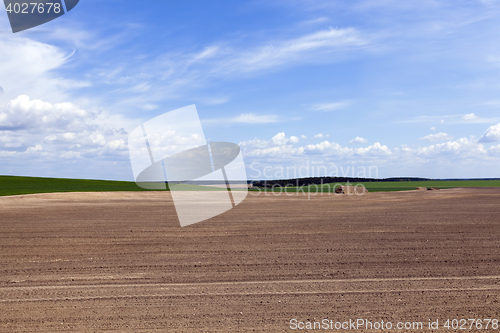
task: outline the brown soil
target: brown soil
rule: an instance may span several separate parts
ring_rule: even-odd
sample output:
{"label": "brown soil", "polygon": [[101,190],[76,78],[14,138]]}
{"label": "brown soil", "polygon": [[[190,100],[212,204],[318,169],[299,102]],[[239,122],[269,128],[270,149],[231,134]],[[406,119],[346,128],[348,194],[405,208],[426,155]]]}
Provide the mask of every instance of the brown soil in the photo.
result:
{"label": "brown soil", "polygon": [[233,210],[207,221],[183,228],[179,227],[174,207],[168,192],[79,193],[30,195],[0,198],[0,332],[25,331],[48,332],[61,331],[128,331],[132,332],[171,331],[290,331],[290,319],[304,322],[326,319],[343,322],[360,318],[379,322],[422,321],[426,330],[429,319],[439,319],[440,331],[446,319],[500,318],[500,188],[374,193],[364,196],[335,195],[299,196],[251,195]]}

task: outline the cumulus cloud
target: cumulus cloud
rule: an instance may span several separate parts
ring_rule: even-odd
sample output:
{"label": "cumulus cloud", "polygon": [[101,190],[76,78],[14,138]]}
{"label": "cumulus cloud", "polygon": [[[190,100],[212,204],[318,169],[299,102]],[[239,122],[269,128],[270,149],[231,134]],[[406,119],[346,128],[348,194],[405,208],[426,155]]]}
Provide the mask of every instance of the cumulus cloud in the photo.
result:
{"label": "cumulus cloud", "polygon": [[483,145],[472,138],[471,139],[465,138],[461,138],[454,141],[450,141],[443,143],[422,147],[412,148],[406,147],[402,150],[407,153],[410,153],[416,157],[438,158],[441,157],[448,158],[453,157],[470,158],[476,156],[482,155],[486,156],[487,152]]}
{"label": "cumulus cloud", "polygon": [[[460,170],[463,170],[463,165],[469,166],[473,169],[484,164],[494,158],[500,157],[500,145],[487,149],[473,137],[469,138],[462,138],[425,146],[413,146],[403,145],[399,147],[391,148],[379,142],[365,147],[356,148],[343,146],[338,143],[325,140],[319,143],[302,145],[298,144],[289,144],[284,133],[279,133],[272,140],[261,140],[257,139],[240,143],[247,163],[253,167],[249,168],[255,175],[262,176],[260,169],[265,168],[278,172],[266,178],[286,177],[293,178],[294,174],[283,174],[283,170],[297,171],[301,167],[303,170],[302,177],[327,175],[336,176],[343,176],[342,172],[337,172],[342,165],[346,171],[346,165],[352,170],[356,164],[361,169],[367,170],[374,167],[379,168],[386,167],[392,170],[399,170],[402,176],[427,168],[432,171],[439,169],[446,174],[455,166],[461,166]],[[318,169],[327,170],[327,174],[317,174]],[[368,173],[355,174],[361,177],[368,176]],[[392,172],[386,176],[393,176]],[[253,162],[259,162],[254,166]]]}
{"label": "cumulus cloud", "polygon": [[471,122],[479,118],[478,116],[477,116],[473,113],[468,113],[470,114],[466,114],[462,117],[465,122]]}
{"label": "cumulus cloud", "polygon": [[249,141],[239,142],[246,156],[250,157],[269,158],[276,158],[278,157],[288,159],[294,157],[321,156],[328,157],[334,157],[344,159],[356,156],[370,157],[368,156],[376,157],[391,155],[391,151],[386,145],[382,145],[378,142],[368,147],[355,149],[343,146],[335,142],[325,141],[314,144],[309,144],[302,146],[294,146],[294,144],[299,143],[299,138],[294,136],[287,138],[284,132],[280,132],[269,140],[254,139]]}
{"label": "cumulus cloud", "polygon": [[390,149],[385,145],[382,145],[378,142],[376,142],[372,145],[367,147],[355,149],[355,153],[358,155],[389,155],[392,153]]}
{"label": "cumulus cloud", "polygon": [[321,133],[318,134],[314,135],[312,139],[314,140],[315,139],[319,139],[327,137],[329,137],[328,133],[327,135],[325,135]]}
{"label": "cumulus cloud", "polygon": [[490,142],[496,142],[500,141],[500,123],[496,125],[494,125],[489,127],[480,139],[479,142],[485,143]]}
{"label": "cumulus cloud", "polygon": [[[489,123],[498,121],[498,118],[484,118],[477,115],[473,113],[469,113],[462,116],[461,122],[470,123]],[[460,121],[457,122],[460,123]]]}
{"label": "cumulus cloud", "polygon": [[124,156],[126,152],[125,139],[127,132],[122,128],[118,128],[108,125],[112,121],[99,113],[85,110],[72,103],[59,103],[53,104],[21,95],[9,102],[4,108],[0,108],[0,151],[5,155],[7,151],[12,156],[22,159],[22,155],[40,153],[44,158],[90,157],[99,156],[105,154],[115,154],[115,156]]}
{"label": "cumulus cloud", "polygon": [[494,145],[496,146],[491,146],[488,151],[492,155],[500,156],[500,145]]}
{"label": "cumulus cloud", "polygon": [[447,133],[439,132],[441,133],[432,134],[428,135],[419,139],[429,141],[431,142],[434,141],[440,141],[453,140],[453,136],[447,134]]}
{"label": "cumulus cloud", "polygon": [[271,147],[278,146],[288,145],[292,145],[299,142],[300,138],[296,136],[287,137],[284,132],[279,132],[269,140],[265,140],[254,138],[256,139],[240,142],[240,146],[250,149],[254,149],[254,148],[258,149]]}
{"label": "cumulus cloud", "polygon": [[323,154],[327,156],[338,155],[342,155],[350,153],[351,150],[349,148],[343,147],[339,144],[334,142],[325,141],[315,144],[309,144],[304,147],[304,152],[307,154]]}
{"label": "cumulus cloud", "polygon": [[27,95],[22,95],[10,101],[5,108],[0,111],[0,130],[36,129],[53,130],[70,127],[74,130],[80,130],[84,124],[84,119],[91,117],[91,114],[70,103],[63,103],[53,104],[37,100],[31,100]]}
{"label": "cumulus cloud", "polygon": [[357,137],[353,139],[348,142],[350,144],[364,144],[368,143],[368,140],[364,138],[357,136]]}
{"label": "cumulus cloud", "polygon": [[277,134],[271,139],[271,144],[274,145],[284,145],[297,143],[299,142],[299,138],[295,136],[290,136],[292,137],[287,138],[284,132],[281,132]]}

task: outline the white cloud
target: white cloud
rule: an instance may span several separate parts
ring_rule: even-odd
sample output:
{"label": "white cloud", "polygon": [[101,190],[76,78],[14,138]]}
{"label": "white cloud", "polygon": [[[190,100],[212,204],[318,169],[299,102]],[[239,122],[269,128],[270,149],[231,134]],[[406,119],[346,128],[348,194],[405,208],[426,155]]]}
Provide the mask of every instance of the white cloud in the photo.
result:
{"label": "white cloud", "polygon": [[430,116],[422,115],[424,116],[419,116],[409,119],[398,122],[405,123],[410,123],[429,122],[434,122],[438,121],[441,123],[445,123],[445,119],[453,119],[457,117],[457,115],[449,115],[441,116],[443,115],[434,116]]}
{"label": "white cloud", "polygon": [[476,155],[482,155],[486,153],[486,151],[482,145],[473,140],[465,138],[461,138],[454,141],[449,141],[444,143],[433,145],[426,147],[420,147],[414,150],[413,150],[417,155],[430,157],[437,156],[448,156],[452,155],[464,157],[472,157]]}
{"label": "white cloud", "polygon": [[[498,121],[500,118],[483,118],[473,113],[462,115],[457,115],[435,116],[419,116],[409,120],[399,121],[403,123],[428,122],[436,122],[438,119],[440,124],[453,124],[476,123],[489,123]],[[436,127],[431,127],[431,130],[435,131]]]}
{"label": "white cloud", "polygon": [[274,145],[278,146],[290,144],[298,143],[299,141],[298,137],[294,136],[292,136],[289,138],[287,138],[284,132],[280,132],[271,139],[271,144]]}
{"label": "white cloud", "polygon": [[466,122],[471,122],[477,119],[478,119],[478,115],[477,117],[474,113],[469,113],[471,114],[466,114],[463,116],[463,120]]}
{"label": "white cloud", "polygon": [[266,148],[270,146],[270,142],[266,140],[260,139],[255,138],[255,139],[244,141],[239,143],[239,144],[242,149],[247,149],[245,150],[250,151],[254,149],[262,149]]}
{"label": "white cloud", "polygon": [[257,47],[256,49],[235,53],[219,64],[221,72],[246,72],[279,66],[284,64],[307,60],[307,58],[316,58],[322,54],[325,54],[334,50],[340,51],[367,46],[369,43],[357,30],[352,28],[340,29],[332,29],[318,31],[298,38],[288,40],[271,42],[264,46]]}
{"label": "white cloud", "polygon": [[330,19],[326,17],[320,17],[318,18],[305,21],[304,21],[300,24],[307,25],[313,25],[328,22],[330,21]]}
{"label": "white cloud", "polygon": [[314,140],[315,139],[319,139],[331,136],[329,134],[325,135],[321,133],[314,135],[312,139]]}
{"label": "white cloud", "polygon": [[[142,107],[145,103],[155,103],[187,93],[191,90],[211,84],[214,78],[226,77],[244,74],[257,74],[284,67],[313,63],[329,63],[345,59],[347,54],[357,52],[370,46],[372,42],[358,30],[352,28],[319,30],[308,34],[297,35],[290,37],[270,38],[255,40],[250,35],[244,43],[226,41],[216,42],[206,45],[196,52],[174,51],[162,54],[147,61],[133,61],[124,58],[116,65],[93,69],[89,76],[95,85],[103,84],[115,86],[112,92],[116,105],[113,107],[122,109]],[[222,104],[226,102],[226,97],[207,99],[206,104]],[[334,104],[319,106],[328,109],[341,108],[345,104]],[[146,89],[148,93],[146,98],[143,93]]]}
{"label": "white cloud", "polygon": [[303,151],[303,147],[295,148],[291,145],[285,145],[281,146],[278,146],[260,149],[252,150],[244,154],[247,158],[273,158],[288,159],[294,156],[300,155]]}
{"label": "white cloud", "polygon": [[[33,96],[42,97],[47,100],[60,100],[60,98],[65,97],[68,89],[91,85],[86,81],[79,81],[58,77],[54,71],[64,65],[68,59],[68,54],[61,49],[57,47],[28,38],[16,35],[3,34],[0,40],[0,78],[2,78],[2,91],[5,91],[0,99],[1,105],[19,95],[26,94]],[[7,80],[4,78],[16,78]]]}
{"label": "white cloud", "polygon": [[351,140],[347,143],[352,144],[364,144],[368,143],[368,140],[364,138],[358,136],[352,140]]}
{"label": "white cloud", "polygon": [[52,104],[38,100],[31,100],[27,95],[21,95],[7,104],[5,108],[0,111],[0,129],[5,130],[30,129],[38,129],[51,130],[70,127],[75,130],[81,129],[85,119],[93,116],[86,111],[81,109],[75,105],[70,103],[64,103]]}
{"label": "white cloud", "polygon": [[453,136],[447,134],[447,133],[439,132],[441,133],[432,134],[428,135],[419,139],[429,141],[431,142],[434,141],[440,141],[453,140]]}
{"label": "white cloud", "polygon": [[39,151],[43,149],[42,146],[37,144],[33,147],[28,147],[26,151],[26,153],[34,152]]}
{"label": "white cloud", "polygon": [[372,145],[365,148],[360,148],[354,149],[342,146],[335,142],[324,141],[316,144],[308,144],[304,146],[294,147],[293,144],[298,143],[299,139],[293,136],[288,139],[284,132],[280,132],[268,141],[257,139],[241,142],[240,145],[244,152],[244,156],[255,158],[281,158],[290,159],[294,157],[319,156],[340,158],[341,159],[353,158],[354,156],[369,157],[377,157],[390,155],[391,151],[388,147],[377,142]]}
{"label": "white cloud", "polygon": [[85,111],[73,103],[59,103],[53,104],[39,100],[31,99],[24,94],[9,102],[4,108],[0,108],[0,151],[3,156],[9,154],[18,161],[22,161],[25,154],[36,154],[40,157],[52,159],[62,157],[97,157],[105,154],[114,155],[116,159],[125,156],[127,152],[124,144],[127,133],[123,128],[116,128],[117,117],[113,119],[101,113]]}
{"label": "white cloud", "polygon": [[392,153],[390,149],[385,145],[382,145],[378,142],[376,142],[372,145],[367,147],[355,149],[355,153],[358,155],[389,155]]}
{"label": "white cloud", "polygon": [[471,114],[466,114],[462,117],[462,121],[466,123],[489,123],[493,122],[498,121],[498,118],[483,118],[473,113],[469,113]]}
{"label": "white cloud", "polygon": [[208,105],[219,105],[227,103],[229,100],[229,98],[227,97],[213,97],[215,98],[210,98],[205,100],[204,103]]}
{"label": "white cloud", "polygon": [[[249,173],[250,177],[262,177],[258,170],[273,170],[274,174],[264,178],[295,178],[293,171],[301,171],[302,177],[313,176],[319,176],[318,170],[327,170],[327,174],[321,175],[342,176],[345,170],[353,171],[352,168],[376,168],[381,171],[386,168],[390,170],[387,177],[396,175],[405,176],[424,170],[423,176],[428,175],[424,172],[433,173],[437,171],[443,174],[439,177],[449,177],[452,172],[463,172],[465,165],[470,173],[477,168],[481,169],[475,176],[481,175],[482,166],[489,164],[496,158],[500,156],[500,145],[487,149],[474,138],[462,138],[437,144],[413,147],[406,145],[390,149],[387,145],[377,142],[367,147],[355,148],[345,147],[335,142],[324,141],[316,144],[296,145],[286,144],[284,133],[280,133],[269,141],[256,139],[240,143],[248,165],[252,166]],[[368,173],[357,174],[355,176],[368,177]],[[353,177],[352,172],[347,173]],[[461,177],[468,176],[463,173]],[[255,166],[252,162],[258,162]],[[345,168],[341,171],[339,167]]]}
{"label": "white cloud", "polygon": [[278,117],[275,115],[256,115],[252,113],[248,113],[246,114],[242,114],[236,117],[230,119],[230,122],[239,123],[258,124],[269,123],[273,123],[278,121]]}
{"label": "white cloud", "polygon": [[496,142],[500,141],[500,123],[496,125],[494,125],[489,127],[480,139],[479,142],[485,143],[490,142]]}
{"label": "white cloud", "polygon": [[154,110],[158,108],[158,105],[154,104],[146,103],[148,104],[144,104],[142,108],[149,111],[152,110]]}
{"label": "white cloud", "polygon": [[265,140],[254,138],[256,139],[240,142],[239,144],[242,148],[249,149],[261,149],[278,146],[292,145],[299,142],[301,140],[297,136],[293,136],[287,137],[284,132],[279,132],[269,140]]}
{"label": "white cloud", "polygon": [[324,154],[328,156],[335,155],[342,155],[349,154],[352,150],[348,148],[344,147],[337,143],[326,141],[316,144],[309,144],[304,147],[304,151],[308,154]]}
{"label": "white cloud", "polygon": [[432,131],[436,131],[436,127],[431,127],[430,130]]}
{"label": "white cloud", "polygon": [[492,155],[500,156],[500,145],[494,145],[496,146],[491,146],[489,149],[489,153]]}
{"label": "white cloud", "polygon": [[203,124],[210,125],[226,125],[231,123],[250,124],[262,124],[273,123],[278,122],[279,119],[277,115],[257,115],[253,113],[245,113],[235,117],[229,118],[225,118],[203,119],[202,122]]}
{"label": "white cloud", "polygon": [[500,107],[500,100],[492,100],[488,101],[482,104],[489,106],[496,107]]}
{"label": "white cloud", "polygon": [[215,57],[219,52],[219,47],[215,46],[210,46],[206,48],[201,52],[199,53],[194,55],[193,60],[193,62],[201,60]]}
{"label": "white cloud", "polygon": [[311,107],[311,110],[316,111],[325,111],[323,112],[338,110],[349,106],[352,103],[349,101],[340,101],[342,102],[328,103],[320,104],[316,104]]}

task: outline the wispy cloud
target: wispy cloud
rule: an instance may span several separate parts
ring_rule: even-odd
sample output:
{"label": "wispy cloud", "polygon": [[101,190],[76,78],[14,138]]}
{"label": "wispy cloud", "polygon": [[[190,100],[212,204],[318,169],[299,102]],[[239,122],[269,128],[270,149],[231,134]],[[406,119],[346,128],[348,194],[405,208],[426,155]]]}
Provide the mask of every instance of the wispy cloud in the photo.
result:
{"label": "wispy cloud", "polygon": [[273,123],[278,121],[278,116],[274,115],[256,115],[252,113],[246,113],[233,118],[230,118],[229,121],[235,123],[257,124]]}
{"label": "wispy cloud", "polygon": [[492,100],[488,101],[482,104],[489,106],[496,107],[500,107],[500,100]]}
{"label": "wispy cloud", "polygon": [[399,121],[397,122],[402,123],[409,123],[430,122],[435,123],[439,122],[441,124],[455,124],[476,123],[474,124],[483,123],[490,123],[498,121],[500,118],[497,117],[493,118],[484,118],[473,113],[469,113],[462,115],[457,114],[455,115],[449,115],[427,116],[420,116],[410,119]]}
{"label": "wispy cloud", "polygon": [[229,100],[229,98],[227,97],[212,97],[214,98],[210,98],[203,100],[204,103],[208,105],[219,105],[227,103]]}
{"label": "wispy cloud", "polygon": [[334,60],[331,55],[331,51],[347,51],[368,46],[371,42],[357,30],[353,28],[339,29],[331,29],[319,31],[293,39],[278,41],[270,41],[264,45],[252,49],[242,50],[226,50],[227,55],[225,60],[218,64],[218,71],[223,73],[238,72],[250,72],[283,65],[288,64],[298,63],[315,59],[321,59],[325,54],[330,54],[331,60]]}
{"label": "wispy cloud", "polygon": [[201,120],[203,124],[215,126],[216,125],[224,126],[224,125],[233,123],[246,124],[265,124],[278,122],[279,118],[277,115],[267,114],[269,115],[259,115],[252,113],[246,113],[233,117],[229,118],[225,118],[203,119]]}
{"label": "wispy cloud", "polygon": [[[95,85],[103,84],[115,87],[111,92],[117,102],[116,107],[124,108],[139,107],[147,103],[154,103],[178,97],[180,93],[185,94],[212,84],[214,79],[232,79],[239,75],[258,75],[274,70],[279,70],[289,67],[313,63],[330,63],[343,60],[350,54],[354,54],[371,46],[374,42],[370,37],[353,28],[335,29],[331,28],[289,38],[272,38],[253,40],[250,36],[248,43],[224,40],[203,46],[199,51],[171,51],[147,60],[149,61],[125,59],[116,62],[115,66],[106,62],[106,66],[96,68],[88,75]],[[323,105],[323,111],[344,107],[346,102]],[[147,91],[147,101],[143,95]]]}
{"label": "wispy cloud", "polygon": [[300,23],[303,25],[314,25],[328,22],[331,20],[327,17],[322,16],[324,17],[320,17],[313,19],[307,20]]}
{"label": "wispy cloud", "polygon": [[69,79],[59,78],[54,74],[54,70],[58,69],[66,63],[68,54],[63,50],[57,47],[30,39],[25,37],[3,35],[0,39],[0,77],[2,81],[3,92],[1,101],[7,101],[20,95],[29,93],[38,97],[43,97],[52,100],[56,100],[66,94],[67,87],[81,87],[89,84]]}
{"label": "wispy cloud", "polygon": [[144,104],[142,108],[146,110],[154,110],[158,108],[158,105],[154,104],[146,103],[148,104]]}
{"label": "wispy cloud", "polygon": [[351,101],[339,101],[341,102],[328,103],[318,104],[314,104],[310,109],[314,111],[322,111],[324,112],[333,111],[345,108],[351,105]]}

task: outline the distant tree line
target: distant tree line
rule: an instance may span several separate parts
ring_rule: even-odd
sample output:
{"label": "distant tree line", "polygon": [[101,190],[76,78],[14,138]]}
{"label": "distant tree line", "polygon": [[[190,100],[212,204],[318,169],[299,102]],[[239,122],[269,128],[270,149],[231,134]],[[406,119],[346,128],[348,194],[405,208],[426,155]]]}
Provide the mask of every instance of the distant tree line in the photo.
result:
{"label": "distant tree line", "polygon": [[279,186],[283,187],[287,186],[299,186],[318,185],[332,183],[344,183],[348,182],[352,183],[373,182],[383,182],[406,181],[428,181],[433,180],[428,178],[406,177],[396,177],[380,179],[370,178],[341,177],[311,177],[309,178],[300,178],[277,180],[270,180],[252,181],[253,187],[266,187]]}

